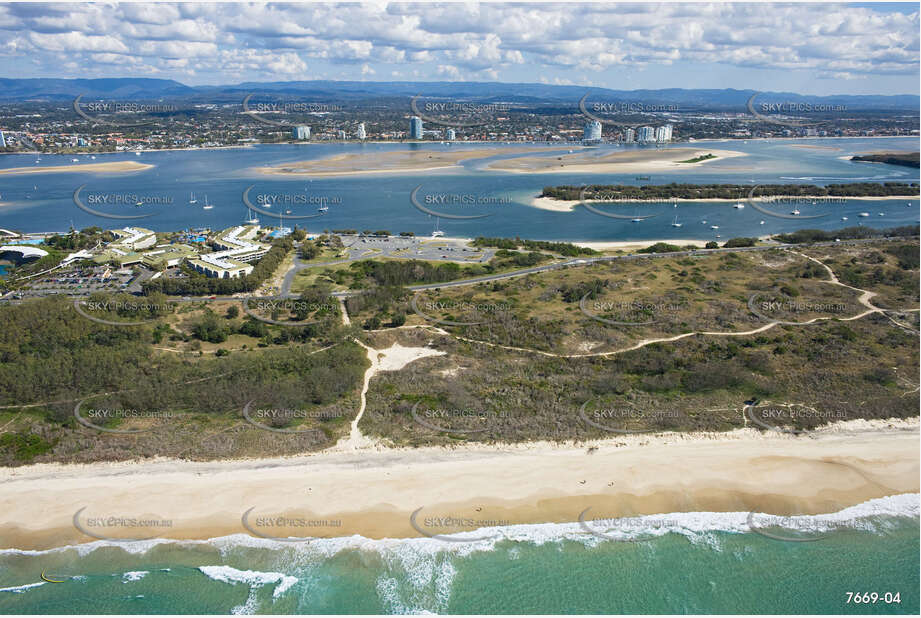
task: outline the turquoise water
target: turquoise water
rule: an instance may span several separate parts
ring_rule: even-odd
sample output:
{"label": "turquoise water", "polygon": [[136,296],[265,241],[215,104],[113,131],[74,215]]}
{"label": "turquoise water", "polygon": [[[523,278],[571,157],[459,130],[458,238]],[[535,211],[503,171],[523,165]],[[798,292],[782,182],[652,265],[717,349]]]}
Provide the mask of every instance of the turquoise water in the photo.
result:
{"label": "turquoise water", "polygon": [[[749,531],[744,513],[671,514],[671,530],[639,533],[637,543],[601,540],[572,523],[502,527],[503,540],[454,543],[429,539],[369,540],[358,537],[283,544],[239,535],[203,542],[152,542],[115,547],[103,543],[45,552],[0,551],[0,613],[421,613],[716,613],[917,614],[919,610],[919,531],[917,494],[872,501],[834,515],[841,524],[817,542],[783,542]],[[847,592],[900,593],[900,604],[846,605]],[[40,582],[41,570],[66,582],[15,588]]]}
{"label": "turquoise water", "polygon": [[[490,214],[487,218],[468,220],[441,218],[440,227],[447,236],[473,237],[483,235],[555,240],[580,240],[715,239],[711,225],[718,225],[723,239],[788,232],[804,228],[836,229],[859,224],[880,228],[919,223],[918,200],[891,200],[797,205],[803,215],[824,214],[824,218],[799,220],[770,217],[750,208],[735,210],[726,203],[630,204],[607,207],[624,215],[657,215],[640,223],[598,216],[582,208],[562,213],[535,208],[531,200],[548,185],[604,183],[642,184],[693,183],[733,183],[751,186],[768,183],[826,184],[848,182],[918,181],[918,170],[893,165],[860,163],[843,160],[850,155],[874,151],[917,150],[918,138],[818,139],[803,140],[700,142],[672,146],[741,151],[748,156],[721,159],[695,167],[650,171],[650,180],[637,180],[637,173],[605,174],[513,174],[485,171],[483,161],[468,162],[457,170],[304,179],[259,175],[253,169],[348,153],[477,148],[481,145],[399,144],[345,144],[263,145],[237,149],[105,154],[93,161],[81,156],[80,163],[130,161],[154,165],[150,170],[124,174],[52,173],[4,177],[3,184],[4,207],[0,212],[0,227],[28,232],[66,231],[71,224],[80,229],[93,225],[110,228],[133,224],[160,231],[202,227],[220,228],[240,224],[247,215],[243,192],[251,186],[251,203],[258,205],[257,196],[279,194],[329,200],[329,210],[320,215],[316,205],[275,206],[270,212],[317,217],[299,220],[284,219],[285,226],[297,224],[311,232],[334,229],[410,231],[423,236],[432,233],[434,219],[412,206],[410,194],[421,185],[420,197],[461,196],[508,200],[500,205],[475,207],[449,203],[437,210],[453,215]],[[0,168],[73,165],[70,155],[44,155],[37,165],[33,155],[0,156]],[[99,217],[75,206],[74,193],[80,186],[83,203],[98,212],[133,216],[147,213],[147,218],[127,221]],[[635,147],[605,145],[593,151],[599,155]],[[121,198],[120,204],[89,203],[90,198]],[[260,214],[263,225],[279,226],[283,220]],[[567,152],[567,146],[547,147],[547,157]],[[777,212],[784,215],[793,206],[781,206]],[[205,195],[214,208],[203,210]],[[198,201],[195,205],[188,204],[193,191]],[[676,214],[682,227],[671,227]],[[870,211],[870,217],[858,218],[861,211]]]}

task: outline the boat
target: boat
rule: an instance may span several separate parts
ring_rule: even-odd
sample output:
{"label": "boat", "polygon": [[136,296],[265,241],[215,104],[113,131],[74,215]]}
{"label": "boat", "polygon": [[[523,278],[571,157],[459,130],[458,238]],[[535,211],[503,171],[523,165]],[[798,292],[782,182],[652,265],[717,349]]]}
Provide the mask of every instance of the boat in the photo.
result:
{"label": "boat", "polygon": [[714,237],[717,238],[721,238],[721,235],[718,234]]}
{"label": "boat", "polygon": [[868,212],[862,212],[857,216],[862,217],[868,217],[870,216]]}
{"label": "boat", "polygon": [[137,207],[139,207],[143,206],[143,202],[139,200],[135,203],[136,208]]}
{"label": "boat", "polygon": [[707,224],[707,221],[706,220],[702,220],[701,223],[702,224]]}
{"label": "boat", "polygon": [[671,223],[672,226],[677,228],[682,226],[682,224],[678,222],[678,219],[677,214],[676,216],[672,224]]}
{"label": "boat", "polygon": [[885,213],[881,212],[877,214],[879,215],[877,216],[885,216]]}
{"label": "boat", "polygon": [[710,228],[715,230],[719,229],[719,226],[713,225],[710,226]]}
{"label": "boat", "polygon": [[139,156],[141,155],[141,152],[139,151],[135,151],[134,155]]}
{"label": "boat", "polygon": [[799,215],[800,213],[801,212],[797,209],[793,209],[795,210],[791,211],[791,214],[795,215]]}
{"label": "boat", "polygon": [[80,160],[77,158],[72,158],[72,162],[77,162]]}
{"label": "boat", "polygon": [[247,209],[247,219],[244,220],[244,224],[249,225],[258,225],[260,221],[258,217],[253,213],[251,209]]}
{"label": "boat", "polygon": [[208,210],[213,208],[213,205],[209,204],[207,194],[205,196],[205,204],[203,207],[204,210]]}
{"label": "boat", "polygon": [[286,210],[284,214],[288,214],[288,215],[292,214],[292,212],[289,208],[288,210]]}
{"label": "boat", "polygon": [[737,203],[732,207],[735,209],[744,209],[745,207],[745,205],[740,202],[738,203]]}
{"label": "boat", "polygon": [[329,207],[324,205],[318,208],[318,212],[323,213],[327,212],[329,209]]}
{"label": "boat", "polygon": [[841,220],[843,221],[847,221],[848,219],[848,217],[842,217]]}
{"label": "boat", "polygon": [[190,195],[189,204],[195,204],[197,203],[197,199],[195,197],[194,192],[190,192]]}
{"label": "boat", "polygon": [[442,237],[444,236],[444,232],[438,229],[438,217],[436,217],[436,220],[434,229],[431,235],[432,238]]}
{"label": "boat", "polygon": [[94,160],[97,158],[95,156],[91,156],[91,159]]}

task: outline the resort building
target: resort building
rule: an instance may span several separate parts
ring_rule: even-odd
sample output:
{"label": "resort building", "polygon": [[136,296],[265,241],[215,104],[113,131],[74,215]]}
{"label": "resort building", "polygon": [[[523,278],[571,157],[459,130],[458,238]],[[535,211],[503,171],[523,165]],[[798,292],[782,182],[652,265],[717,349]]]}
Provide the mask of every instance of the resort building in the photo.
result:
{"label": "resort building", "polygon": [[367,136],[365,127],[364,123],[359,123],[356,133],[356,138],[360,140],[365,140]]}
{"label": "resort building", "polygon": [[221,232],[215,239],[214,244],[219,250],[215,252],[200,254],[197,258],[189,260],[189,264],[194,268],[210,277],[225,278],[233,278],[245,276],[251,273],[254,267],[249,263],[263,257],[269,250],[271,246],[253,240],[260,230],[258,225],[251,226],[237,226]]}
{"label": "resort building", "polygon": [[109,248],[118,248],[124,252],[141,250],[152,246],[156,244],[156,236],[154,232],[148,229],[133,227],[126,227],[120,230],[111,230],[111,233],[116,236],[117,240],[109,245]]}
{"label": "resort building", "polygon": [[297,126],[292,129],[292,137],[297,140],[310,140],[311,130],[309,126]]}

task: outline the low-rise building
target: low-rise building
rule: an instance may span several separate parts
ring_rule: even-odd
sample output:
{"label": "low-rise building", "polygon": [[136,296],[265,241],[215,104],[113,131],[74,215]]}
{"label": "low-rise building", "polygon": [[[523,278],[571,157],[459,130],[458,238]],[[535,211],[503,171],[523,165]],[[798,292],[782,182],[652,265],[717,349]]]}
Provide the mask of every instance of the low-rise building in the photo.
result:
{"label": "low-rise building", "polygon": [[227,278],[233,278],[245,276],[251,273],[254,267],[250,263],[263,257],[270,249],[270,245],[253,240],[261,229],[258,225],[252,226],[237,226],[223,231],[214,239],[214,244],[219,250],[215,252],[201,254],[196,258],[189,260],[189,264],[198,271],[203,273],[210,277]]}

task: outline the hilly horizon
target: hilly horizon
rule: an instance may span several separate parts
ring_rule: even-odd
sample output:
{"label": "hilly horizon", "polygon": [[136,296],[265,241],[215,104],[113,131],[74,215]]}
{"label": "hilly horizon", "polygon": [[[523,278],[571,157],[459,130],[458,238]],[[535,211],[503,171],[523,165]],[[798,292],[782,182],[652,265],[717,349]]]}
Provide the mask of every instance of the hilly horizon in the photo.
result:
{"label": "hilly horizon", "polygon": [[412,97],[453,98],[471,101],[545,104],[576,103],[587,94],[592,101],[601,96],[608,101],[654,103],[683,106],[689,109],[718,109],[727,110],[743,108],[752,95],[759,94],[758,102],[817,103],[846,106],[848,110],[917,110],[921,97],[908,94],[882,95],[803,95],[792,92],[759,91],[748,89],[684,89],[680,88],[620,90],[591,86],[555,85],[531,83],[477,82],[340,81],[326,80],[248,82],[213,86],[189,86],[175,80],[128,77],[93,79],[43,78],[0,78],[0,101],[66,101],[81,95],[87,98],[151,100],[161,99],[224,103],[237,102],[250,93],[270,93],[282,96],[301,96],[317,100],[330,99],[354,102],[391,97]]}

